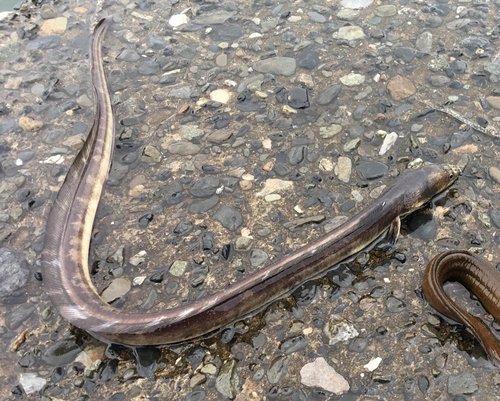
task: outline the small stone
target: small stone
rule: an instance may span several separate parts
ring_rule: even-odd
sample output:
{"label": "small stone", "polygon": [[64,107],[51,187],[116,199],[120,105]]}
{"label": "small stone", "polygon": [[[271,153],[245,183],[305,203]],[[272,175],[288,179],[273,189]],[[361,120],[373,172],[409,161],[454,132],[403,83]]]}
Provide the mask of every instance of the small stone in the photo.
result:
{"label": "small stone", "polygon": [[372,359],[370,362],[365,365],[364,364],[364,368],[371,372],[378,368],[378,367],[382,361],[382,358],[379,357]]}
{"label": "small stone", "polygon": [[396,141],[398,137],[397,133],[393,132],[392,132],[384,137],[384,141],[380,149],[379,154],[379,155],[383,155],[393,146]]}
{"label": "small stone", "polygon": [[453,375],[449,376],[448,381],[448,391],[451,395],[466,394],[472,394],[479,389],[476,378],[472,373],[468,372],[463,373],[458,375]]}
{"label": "small stone", "polygon": [[21,252],[13,251],[7,248],[0,248],[0,299],[6,297],[12,296],[15,292],[24,287],[29,278],[30,272],[25,256]]}
{"label": "small stone", "polygon": [[187,141],[178,141],[180,142],[175,142],[169,145],[168,147],[168,151],[172,154],[177,154],[182,156],[193,155],[198,153],[202,150],[200,146]]}
{"label": "small stone", "polygon": [[486,99],[491,106],[492,107],[495,109],[500,110],[500,96],[490,96],[486,97]]}
{"label": "small stone", "polygon": [[336,135],[340,132],[342,131],[342,126],[337,124],[333,124],[327,127],[320,127],[320,131],[319,134],[323,139],[327,139],[331,138]]}
{"label": "small stone", "polygon": [[238,393],[239,378],[236,372],[237,360],[231,359],[223,364],[216,379],[215,384],[217,390],[223,395],[231,400],[235,398]]}
{"label": "small stone", "polygon": [[218,130],[214,132],[207,136],[206,140],[213,143],[220,144],[226,142],[233,136],[233,131],[231,130]]}
{"label": "small stone", "polygon": [[345,394],[350,388],[349,383],[329,365],[324,358],[320,357],[313,362],[303,366],[300,371],[301,379],[301,383],[310,387],[319,387],[324,389],[337,395]]}
{"label": "small stone", "polygon": [[189,19],[187,15],[185,14],[176,14],[171,16],[168,22],[170,26],[175,27],[177,27],[181,25],[186,24],[189,22]]}
{"label": "small stone", "polygon": [[272,202],[277,201],[281,199],[281,196],[278,194],[269,194],[264,197],[264,198],[266,202]]}
{"label": "small stone", "polygon": [[347,143],[343,146],[343,150],[348,153],[353,151],[357,149],[360,145],[361,144],[361,140],[360,138],[356,138],[346,142]]}
{"label": "small stone", "polygon": [[43,24],[40,28],[39,33],[41,35],[45,35],[60,34],[65,32],[67,27],[67,18],[63,17],[59,17],[45,20]]}
{"label": "small stone", "polygon": [[318,95],[316,102],[321,105],[326,105],[336,100],[341,91],[341,86],[339,85],[333,85],[322,92]]}
{"label": "small stone", "polygon": [[341,156],[338,159],[337,165],[335,167],[335,173],[340,181],[347,183],[350,181],[350,177],[352,172],[352,163],[350,159],[351,158]]}
{"label": "small stone", "polygon": [[269,256],[268,255],[265,251],[258,249],[254,249],[251,253],[250,258],[250,262],[252,266],[253,267],[257,267],[261,265],[267,260]]}
{"label": "small stone", "polygon": [[236,241],[235,242],[235,249],[238,251],[248,251],[251,247],[253,243],[253,239],[252,238],[241,236],[243,237],[238,237]]}
{"label": "small stone", "polygon": [[382,17],[388,17],[396,15],[396,7],[393,5],[382,5],[377,7],[376,7],[374,11],[375,15]]}
{"label": "small stone", "polygon": [[245,180],[243,180],[239,182],[240,187],[243,191],[247,191],[253,188],[253,183],[251,181]]}
{"label": "small stone", "polygon": [[365,76],[360,74],[352,73],[349,74],[341,77],[340,76],[340,80],[344,85],[349,86],[354,86],[361,85],[365,80]]}
{"label": "small stone", "polygon": [[222,226],[231,231],[233,231],[240,227],[243,223],[243,218],[241,214],[238,210],[233,207],[229,206],[224,206],[216,212],[213,217],[222,224]]}
{"label": "small stone", "polygon": [[427,77],[427,79],[431,86],[436,87],[443,87],[447,85],[451,82],[451,79],[446,76],[442,75],[431,75]]}
{"label": "small stone", "polygon": [[362,28],[358,26],[345,26],[339,28],[338,32],[334,33],[334,37],[338,37],[339,39],[350,40],[361,39],[365,37],[365,35]]}
{"label": "small stone", "polygon": [[105,288],[101,294],[102,299],[106,302],[110,303],[126,294],[130,290],[131,286],[131,282],[126,278],[122,277],[116,279],[111,282],[109,286]]}
{"label": "small stone", "polygon": [[334,169],[334,165],[330,158],[328,159],[324,158],[320,160],[319,165],[320,170],[325,172],[329,172],[333,170]]}
{"label": "small stone", "polygon": [[286,190],[293,187],[293,182],[279,179],[267,179],[264,184],[265,184],[264,188],[259,192],[255,195],[258,197],[263,197],[269,194]]}
{"label": "small stone", "polygon": [[173,276],[179,277],[183,275],[188,265],[188,261],[184,261],[176,260],[171,265],[169,270],[170,274],[175,275]]}
{"label": "small stone", "polygon": [[224,89],[216,89],[210,93],[210,99],[213,101],[219,102],[225,104],[229,102],[231,98],[231,94],[228,90]]}
{"label": "small stone", "polygon": [[423,32],[418,38],[416,42],[416,47],[421,51],[425,53],[430,53],[432,49],[432,43],[433,35],[429,32]]}
{"label": "small stone", "polygon": [[282,57],[274,57],[269,59],[261,60],[257,61],[253,66],[254,70],[261,73],[269,73],[286,76],[294,75],[296,68],[296,61],[294,58]]}
{"label": "small stone", "polygon": [[357,19],[358,17],[359,19],[360,14],[359,10],[347,8],[343,8],[345,9],[341,9],[337,14],[337,17],[342,20],[348,21],[352,21]]}
{"label": "small stone", "polygon": [[161,153],[155,147],[151,145],[147,145],[143,150],[141,160],[147,163],[158,163],[161,161],[162,157]]}
{"label": "small stone", "polygon": [[500,169],[497,167],[493,166],[489,168],[490,177],[494,179],[497,184],[500,184]]}
{"label": "small stone", "polygon": [[335,343],[346,341],[353,338],[356,338],[359,334],[358,332],[352,324],[338,315],[330,315],[329,320],[325,326],[323,330],[325,334],[329,339],[329,344],[332,345],[337,344]]}
{"label": "small stone", "polygon": [[34,373],[21,373],[19,378],[19,382],[22,386],[26,394],[30,394],[39,391],[44,387],[47,382],[47,380],[43,378],[38,376]]}
{"label": "small stone", "polygon": [[280,379],[286,375],[287,371],[290,361],[289,357],[281,355],[273,359],[268,370],[267,375],[268,380],[271,384],[275,384],[279,382]]}
{"label": "small stone", "polygon": [[147,252],[143,250],[134,255],[129,258],[129,263],[133,265],[133,266],[137,266],[140,264],[145,263],[146,259]]}
{"label": "small stone", "polygon": [[387,87],[389,91],[392,98],[396,100],[400,100],[408,97],[413,95],[416,91],[414,84],[407,78],[397,75],[388,82]]}
{"label": "small stone", "polygon": [[19,89],[20,86],[23,80],[22,77],[9,77],[4,87],[7,89]]}

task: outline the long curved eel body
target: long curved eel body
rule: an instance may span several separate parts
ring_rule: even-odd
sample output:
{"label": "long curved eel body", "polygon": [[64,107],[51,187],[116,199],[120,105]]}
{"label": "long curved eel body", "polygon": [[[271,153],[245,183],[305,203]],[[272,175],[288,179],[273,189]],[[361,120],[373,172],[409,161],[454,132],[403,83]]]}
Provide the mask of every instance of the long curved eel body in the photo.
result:
{"label": "long curved eel body", "polygon": [[495,267],[468,251],[464,250],[451,250],[440,254],[433,258],[427,266],[424,275],[422,286],[424,294],[430,305],[443,314],[464,325],[471,331],[481,344],[491,361],[496,367],[500,369],[500,345],[497,339],[486,325],[479,319],[460,308],[448,295],[442,286],[447,281],[457,281],[473,292],[478,298],[485,308],[496,320],[500,323],[500,273]]}
{"label": "long curved eel body", "polygon": [[93,127],[82,149],[75,159],[59,192],[47,222],[44,250],[42,256],[42,274],[47,293],[62,317],[75,326],[115,342],[133,345],[152,345],[174,343],[209,333],[250,313],[289,291],[304,281],[363,249],[391,228],[392,240],[396,239],[399,228],[399,217],[416,209],[452,184],[459,174],[459,169],[452,166],[429,165],[407,173],[373,203],[342,225],[307,245],[260,269],[242,281],[186,306],[177,307],[154,313],[131,313],[117,310],[102,300],[91,282],[88,266],[89,245],[94,218],[111,160],[114,134],[113,117],[102,64],[101,43],[109,21],[101,21],[96,28],[91,47],[92,79],[95,87],[97,108]]}

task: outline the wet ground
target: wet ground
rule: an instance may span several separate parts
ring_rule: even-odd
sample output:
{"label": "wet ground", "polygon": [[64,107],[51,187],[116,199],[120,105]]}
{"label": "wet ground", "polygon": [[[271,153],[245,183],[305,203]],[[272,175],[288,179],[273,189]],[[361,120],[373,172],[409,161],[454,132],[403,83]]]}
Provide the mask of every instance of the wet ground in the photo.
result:
{"label": "wet ground", "polygon": [[[114,22],[104,41],[105,68],[113,101],[116,124],[116,147],[109,179],[98,213],[90,254],[91,275],[99,292],[117,308],[145,313],[185,304],[220,290],[323,234],[370,203],[407,168],[426,162],[468,165],[460,179],[434,202],[403,220],[402,232],[395,253],[388,256],[380,246],[328,271],[325,276],[308,282],[252,317],[242,319],[216,335],[169,347],[133,349],[103,343],[62,321],[45,294],[39,264],[47,215],[69,166],[84,141],[94,117],[92,89],[88,73],[89,25],[96,21],[96,1],[31,2],[0,22],[0,333],[1,399],[86,400],[172,399],[179,400],[492,400],[500,397],[500,375],[486,358],[478,342],[462,327],[442,317],[427,304],[421,292],[421,279],[427,262],[437,253],[450,248],[467,248],[496,264],[498,258],[500,215],[498,152],[500,140],[468,127],[464,120],[480,128],[500,129],[500,61],[497,56],[499,26],[497,2],[393,2],[348,1],[281,3],[271,0],[249,2],[105,1],[100,15],[113,15]],[[484,314],[480,304],[461,285],[449,284],[447,290],[473,313]],[[444,106],[446,113],[428,105]]]}

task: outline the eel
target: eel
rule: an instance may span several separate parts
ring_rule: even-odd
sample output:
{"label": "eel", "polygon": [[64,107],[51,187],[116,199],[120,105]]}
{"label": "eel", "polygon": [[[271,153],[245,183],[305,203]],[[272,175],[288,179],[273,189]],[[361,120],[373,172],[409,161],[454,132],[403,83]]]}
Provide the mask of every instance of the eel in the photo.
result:
{"label": "eel", "polygon": [[96,212],[111,163],[114,137],[114,120],[102,61],[101,44],[110,20],[105,18],[96,25],[91,45],[91,76],[95,91],[96,107],[95,120],[84,145],[72,164],[55,200],[47,221],[44,246],[41,259],[43,282],[49,298],[62,317],[75,326],[108,341],[130,345],[156,345],[180,342],[212,332],[268,304],[310,278],[365,248],[387,232],[390,244],[394,244],[399,233],[400,216],[410,213],[450,186],[460,174],[459,167],[448,165],[427,165],[403,175],[376,200],[342,225],[306,245],[258,270],[241,281],[187,305],[152,313],[137,313],[120,311],[102,300],[92,283],[88,267],[89,245]]}
{"label": "eel", "polygon": [[447,281],[457,281],[475,294],[488,312],[500,323],[500,272],[490,263],[466,250],[449,250],[434,257],[427,266],[424,275],[422,285],[423,292],[427,300],[432,307],[446,316],[466,326],[480,343],[494,366],[500,369],[500,345],[498,340],[487,325],[477,317],[470,314],[458,306],[449,296],[443,288],[443,284]]}

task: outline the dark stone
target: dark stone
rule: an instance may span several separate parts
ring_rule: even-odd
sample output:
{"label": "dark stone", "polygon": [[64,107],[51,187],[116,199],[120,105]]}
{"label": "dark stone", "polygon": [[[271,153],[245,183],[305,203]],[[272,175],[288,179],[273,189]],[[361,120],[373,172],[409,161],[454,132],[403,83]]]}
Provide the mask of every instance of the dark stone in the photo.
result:
{"label": "dark stone", "polygon": [[333,85],[318,95],[316,102],[321,105],[326,105],[332,102],[337,98],[341,91],[341,86],[339,85]]}
{"label": "dark stone", "polygon": [[385,164],[378,162],[371,161],[362,163],[355,168],[359,176],[363,180],[372,180],[380,178],[386,175],[389,171],[389,167]]}
{"label": "dark stone", "polygon": [[299,54],[299,55],[297,59],[297,63],[300,68],[303,68],[309,70],[313,70],[320,62],[319,56],[317,52],[310,50],[306,50]]}
{"label": "dark stone", "polygon": [[287,94],[287,100],[289,106],[295,109],[301,109],[308,108],[310,105],[308,95],[308,91],[303,88],[294,88],[289,90]]}
{"label": "dark stone", "polygon": [[243,223],[243,218],[240,212],[233,207],[229,206],[224,206],[216,212],[213,217],[222,224],[222,226],[231,231],[233,231],[240,227]]}
{"label": "dark stone", "polygon": [[17,291],[24,287],[28,280],[30,273],[29,267],[25,257],[21,252],[13,251],[7,248],[0,248],[0,299],[6,297],[12,296]]}

